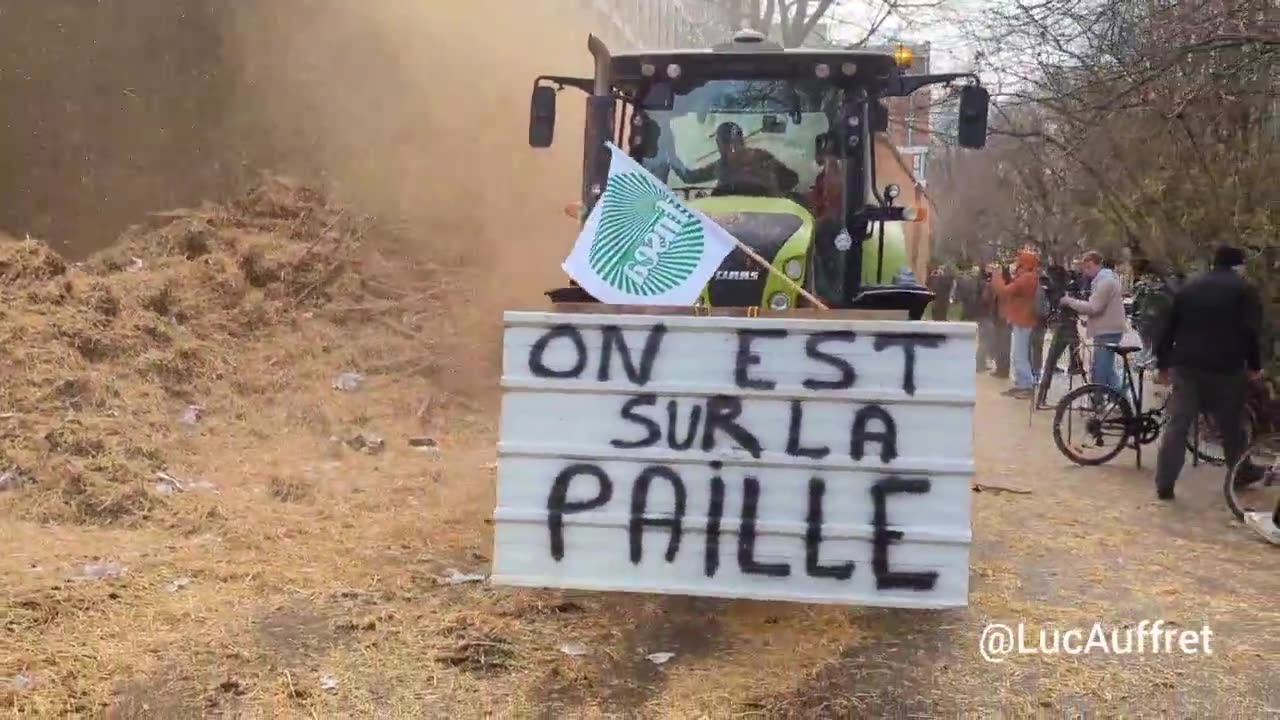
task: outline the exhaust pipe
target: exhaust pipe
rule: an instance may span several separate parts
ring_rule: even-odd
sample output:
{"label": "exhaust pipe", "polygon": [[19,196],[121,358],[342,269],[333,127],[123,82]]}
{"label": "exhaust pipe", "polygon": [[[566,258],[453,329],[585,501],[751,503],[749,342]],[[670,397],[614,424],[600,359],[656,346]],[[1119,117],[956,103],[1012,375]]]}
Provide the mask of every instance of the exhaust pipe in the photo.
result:
{"label": "exhaust pipe", "polygon": [[590,34],[588,40],[588,49],[595,61],[594,81],[593,94],[597,96],[607,96],[611,94],[612,81],[611,72],[612,54],[604,42],[594,34]]}
{"label": "exhaust pipe", "polygon": [[604,41],[592,33],[588,39],[588,49],[594,59],[595,65],[593,94],[587,98],[584,138],[583,178],[581,199],[584,210],[581,216],[583,223],[601,194],[608,174],[608,155],[605,151],[604,143],[612,138],[615,100],[612,91],[612,56]]}

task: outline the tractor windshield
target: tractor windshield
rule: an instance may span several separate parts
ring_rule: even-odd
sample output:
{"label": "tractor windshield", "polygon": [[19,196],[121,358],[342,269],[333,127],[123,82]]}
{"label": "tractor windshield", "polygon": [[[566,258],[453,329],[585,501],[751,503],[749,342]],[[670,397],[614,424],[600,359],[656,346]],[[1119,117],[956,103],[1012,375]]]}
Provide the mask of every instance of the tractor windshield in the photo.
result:
{"label": "tractor windshield", "polygon": [[822,208],[824,190],[839,198],[840,177],[819,178],[820,164],[816,152],[816,138],[830,129],[830,117],[840,100],[840,88],[821,81],[723,79],[706,81],[676,95],[670,110],[647,109],[648,116],[656,122],[659,134],[657,154],[645,162],[648,169],[673,188],[693,197],[714,194],[739,194],[790,197],[811,210]]}

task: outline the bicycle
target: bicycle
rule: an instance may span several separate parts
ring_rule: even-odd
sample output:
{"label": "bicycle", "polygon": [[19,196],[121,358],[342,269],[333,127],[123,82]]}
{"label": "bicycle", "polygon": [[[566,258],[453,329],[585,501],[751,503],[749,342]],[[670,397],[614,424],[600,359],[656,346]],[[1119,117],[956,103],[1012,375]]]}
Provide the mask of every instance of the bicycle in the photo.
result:
{"label": "bicycle", "polygon": [[[1105,347],[1119,356],[1123,391],[1096,383],[1087,383],[1066,393],[1057,404],[1053,418],[1053,441],[1061,453],[1077,465],[1104,465],[1130,446],[1137,454],[1137,466],[1142,469],[1142,446],[1156,442],[1169,419],[1165,415],[1169,402],[1169,394],[1162,395],[1160,405],[1150,410],[1143,409],[1147,365],[1138,365],[1138,372],[1134,373],[1128,357],[1143,348],[1115,343],[1103,343],[1099,347]],[[1084,413],[1094,415],[1085,422],[1085,432],[1101,447],[1107,429],[1120,429],[1120,436],[1115,448],[1104,455],[1090,459],[1070,450],[1070,441],[1062,436],[1062,418],[1073,402],[1087,396],[1092,403]],[[1210,415],[1201,412],[1187,438],[1187,449],[1192,455],[1193,465],[1202,460],[1225,466],[1225,452],[1214,452],[1201,445],[1202,428],[1212,428],[1211,438],[1221,437]],[[1280,413],[1266,414],[1257,398],[1251,395],[1248,419],[1253,429],[1262,428],[1270,432],[1280,432]],[[1097,418],[1102,409],[1119,411],[1120,419]],[[1276,418],[1268,423],[1258,423],[1257,418]],[[1251,432],[1245,439],[1245,443],[1255,435]],[[1070,424],[1066,432],[1070,438]]]}
{"label": "bicycle", "polygon": [[[1238,521],[1244,521],[1246,515],[1258,512],[1271,514],[1277,506],[1277,490],[1280,490],[1280,433],[1268,433],[1253,440],[1227,475],[1223,488],[1224,496],[1230,510]],[[1266,499],[1258,509],[1251,503],[1246,503],[1239,493],[1247,488],[1253,495],[1257,490],[1277,488],[1268,492]],[[1251,481],[1244,485],[1237,484],[1247,461],[1253,468]]]}
{"label": "bicycle", "polygon": [[[1224,481],[1223,492],[1229,508],[1238,521],[1244,521],[1247,514],[1256,513],[1273,513],[1280,508],[1280,406],[1270,382],[1265,382],[1251,394],[1254,429],[1263,431],[1254,435]],[[1247,487],[1252,495],[1259,491],[1274,487],[1267,494],[1259,510],[1245,503],[1239,493]],[[1247,484],[1240,484],[1246,464],[1251,467]]]}
{"label": "bicycle", "polygon": [[[1157,441],[1167,421],[1166,413],[1169,395],[1164,393],[1159,406],[1149,409],[1144,408],[1146,366],[1139,366],[1136,377],[1129,359],[1130,354],[1140,351],[1141,347],[1111,343],[1101,345],[1119,356],[1122,368],[1122,387],[1127,393],[1099,383],[1089,383],[1071,390],[1061,398],[1055,409],[1053,430],[1055,443],[1061,453],[1077,465],[1092,466],[1106,464],[1126,448],[1135,449],[1137,467],[1142,468],[1142,447]],[[1078,445],[1071,442],[1071,419],[1068,412],[1079,398],[1087,401],[1084,442]],[[1087,457],[1081,452],[1091,446],[1103,448],[1106,436],[1117,435],[1116,445],[1096,458]],[[1197,433],[1188,433],[1187,446],[1195,457],[1201,452]],[[1200,422],[1207,421],[1202,413]]]}
{"label": "bicycle", "polygon": [[[1273,433],[1280,432],[1280,418],[1272,406],[1276,401],[1276,390],[1270,379],[1259,383],[1251,383],[1246,398],[1245,413],[1243,422],[1245,433],[1244,442],[1247,447],[1254,438]],[[1225,465],[1225,453],[1221,444],[1221,434],[1212,418],[1203,414],[1192,428],[1196,435],[1198,448],[1193,455],[1193,463],[1197,464],[1202,461],[1214,465]],[[1198,440],[1208,440],[1208,443],[1202,443]]]}
{"label": "bicycle", "polygon": [[[1143,409],[1144,372],[1140,369],[1135,384],[1128,356],[1142,348],[1135,346],[1112,344],[1104,344],[1121,358],[1123,370],[1123,385],[1128,392],[1128,398],[1120,390],[1098,383],[1088,383],[1072,390],[1062,397],[1055,409],[1053,431],[1055,443],[1061,453],[1076,464],[1087,466],[1101,465],[1111,460],[1127,447],[1133,446],[1137,454],[1137,466],[1141,467],[1141,447],[1156,440],[1164,423],[1164,412],[1168,399],[1157,408],[1147,410]],[[1085,442],[1076,446],[1071,441],[1071,418],[1068,414],[1074,402],[1081,399],[1087,401],[1085,428]],[[1104,447],[1106,437],[1114,433],[1117,438],[1115,447],[1105,451],[1100,457],[1091,458],[1081,453],[1089,446]]]}

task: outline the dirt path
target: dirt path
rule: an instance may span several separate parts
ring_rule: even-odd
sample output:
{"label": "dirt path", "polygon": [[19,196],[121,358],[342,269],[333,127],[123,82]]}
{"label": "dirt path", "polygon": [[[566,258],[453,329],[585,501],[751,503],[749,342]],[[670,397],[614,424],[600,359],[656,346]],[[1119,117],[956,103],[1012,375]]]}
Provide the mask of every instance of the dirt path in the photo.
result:
{"label": "dirt path", "polygon": [[[1135,470],[1131,451],[1101,469],[1072,468],[1052,447],[1049,413],[1038,414],[1029,428],[1025,403],[999,398],[1000,382],[983,377],[978,408],[977,481],[1029,490],[1031,494],[975,493],[971,607],[962,612],[941,614],[920,622],[904,622],[899,613],[874,613],[874,629],[864,641],[846,645],[840,658],[824,665],[812,680],[779,702],[779,709],[812,711],[846,707],[875,716],[893,712],[915,717],[952,716],[959,712],[1088,716],[1260,717],[1280,711],[1280,623],[1272,601],[1280,589],[1275,552],[1234,524],[1221,501],[1218,469],[1188,467],[1179,484],[1179,500],[1172,506],[1156,502],[1149,469]],[[1143,620],[1164,620],[1167,627],[1197,629],[1206,624],[1212,629],[1211,655],[1083,656],[1023,656],[995,664],[983,662],[977,647],[986,623],[1067,629],[1101,623],[1108,628],[1133,627]]]}

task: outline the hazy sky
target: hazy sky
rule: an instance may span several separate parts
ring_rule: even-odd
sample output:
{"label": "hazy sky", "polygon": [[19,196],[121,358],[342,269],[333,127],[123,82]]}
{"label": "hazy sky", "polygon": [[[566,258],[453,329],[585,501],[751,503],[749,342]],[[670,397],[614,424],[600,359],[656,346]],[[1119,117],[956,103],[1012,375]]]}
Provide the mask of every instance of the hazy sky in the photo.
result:
{"label": "hazy sky", "polygon": [[[931,70],[935,72],[971,71],[975,48],[971,38],[973,33],[965,28],[981,21],[982,11],[1001,0],[903,0],[898,4],[902,6],[880,28],[873,42],[889,42],[899,40],[932,43]],[[886,5],[883,0],[842,0],[832,17],[837,20],[836,31],[837,39],[853,41],[860,40],[875,17],[882,15]]]}

